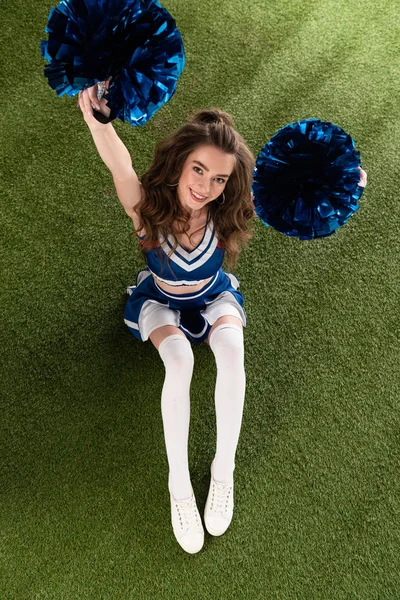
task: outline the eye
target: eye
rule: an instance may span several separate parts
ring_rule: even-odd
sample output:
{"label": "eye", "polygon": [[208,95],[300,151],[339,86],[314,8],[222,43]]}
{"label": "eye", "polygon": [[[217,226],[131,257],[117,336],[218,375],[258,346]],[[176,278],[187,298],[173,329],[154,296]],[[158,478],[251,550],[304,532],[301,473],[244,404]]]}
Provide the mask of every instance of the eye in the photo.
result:
{"label": "eye", "polygon": [[196,166],[193,167],[193,168],[195,171],[196,172],[202,173],[202,171],[200,167]]}
{"label": "eye", "polygon": [[225,182],[225,179],[220,178],[216,178],[217,183],[222,184],[226,183]]}

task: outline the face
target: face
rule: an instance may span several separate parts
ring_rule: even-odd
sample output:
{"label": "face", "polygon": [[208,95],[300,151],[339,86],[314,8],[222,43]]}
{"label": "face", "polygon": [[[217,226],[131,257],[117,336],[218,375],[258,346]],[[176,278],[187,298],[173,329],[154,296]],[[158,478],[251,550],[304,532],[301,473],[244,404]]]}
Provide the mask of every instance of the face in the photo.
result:
{"label": "face", "polygon": [[207,146],[203,145],[194,150],[188,157],[185,162],[179,182],[178,189],[178,196],[181,203],[194,217],[197,212],[204,212],[202,209],[221,195],[234,168],[236,160],[235,156],[224,152],[212,146]]}

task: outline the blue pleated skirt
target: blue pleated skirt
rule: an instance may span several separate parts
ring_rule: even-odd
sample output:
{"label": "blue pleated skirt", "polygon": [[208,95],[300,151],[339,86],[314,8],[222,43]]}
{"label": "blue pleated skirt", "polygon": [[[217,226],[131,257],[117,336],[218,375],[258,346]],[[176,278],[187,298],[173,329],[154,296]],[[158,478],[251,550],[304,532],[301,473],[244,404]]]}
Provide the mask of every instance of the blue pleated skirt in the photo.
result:
{"label": "blue pleated skirt", "polygon": [[246,326],[247,317],[243,307],[244,298],[239,289],[240,283],[233,273],[226,273],[222,268],[216,273],[211,281],[202,290],[185,294],[172,294],[161,289],[154,279],[150,271],[147,267],[137,274],[135,284],[127,289],[129,295],[124,312],[124,320],[132,333],[139,340],[146,341],[151,333],[159,327],[166,325],[173,325],[180,329],[191,341],[198,344],[207,339],[210,330],[215,321],[222,316],[231,315],[241,319],[243,326]]}

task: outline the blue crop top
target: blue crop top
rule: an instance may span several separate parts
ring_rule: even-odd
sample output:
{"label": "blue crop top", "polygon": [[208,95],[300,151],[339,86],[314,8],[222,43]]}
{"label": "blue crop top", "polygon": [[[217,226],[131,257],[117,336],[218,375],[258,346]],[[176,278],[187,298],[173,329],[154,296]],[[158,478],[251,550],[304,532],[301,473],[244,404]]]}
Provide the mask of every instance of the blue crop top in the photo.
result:
{"label": "blue crop top", "polygon": [[[204,234],[202,240],[195,248],[190,251],[185,250],[178,242],[177,248],[169,258],[169,267],[166,254],[167,255],[173,247],[174,243],[174,238],[171,233],[166,239],[159,237],[159,242],[154,249],[147,250],[145,256],[148,267],[152,274],[165,283],[174,286],[187,285],[187,286],[199,284],[216,274],[223,264],[225,249],[223,244],[219,243],[215,233],[215,227],[210,217],[208,217]],[[164,256],[160,260],[160,250],[163,251]],[[139,238],[142,244],[145,236]]]}

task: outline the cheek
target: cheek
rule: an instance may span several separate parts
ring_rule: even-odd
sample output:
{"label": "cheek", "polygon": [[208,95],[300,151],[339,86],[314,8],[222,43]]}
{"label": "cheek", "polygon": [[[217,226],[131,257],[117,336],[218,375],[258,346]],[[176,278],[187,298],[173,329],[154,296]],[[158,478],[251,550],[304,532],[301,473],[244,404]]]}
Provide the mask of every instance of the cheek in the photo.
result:
{"label": "cheek", "polygon": [[188,172],[182,171],[179,181],[179,186],[183,186],[187,185],[189,180],[190,174],[190,172]]}
{"label": "cheek", "polygon": [[189,170],[187,172],[183,171],[181,178],[183,185],[190,185],[194,180],[195,182],[195,173],[194,173]]}

